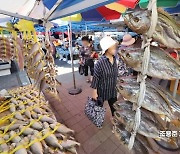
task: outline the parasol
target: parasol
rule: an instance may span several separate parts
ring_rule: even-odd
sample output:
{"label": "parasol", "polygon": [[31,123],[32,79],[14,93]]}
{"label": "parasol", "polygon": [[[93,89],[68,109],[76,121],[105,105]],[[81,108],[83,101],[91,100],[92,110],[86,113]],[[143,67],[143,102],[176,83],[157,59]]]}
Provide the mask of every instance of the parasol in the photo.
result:
{"label": "parasol", "polygon": [[93,9],[80,13],[73,15],[72,15],[68,17],[60,18],[64,21],[70,21],[70,17],[72,22],[73,21],[78,22],[83,20],[86,21],[97,21],[108,20],[119,19],[122,13],[125,13],[128,8],[135,8],[135,7],[139,0],[117,0],[119,1],[110,4],[99,7],[95,9]]}
{"label": "parasol", "polygon": [[[157,0],[157,6],[160,7],[175,7],[179,1],[180,0]],[[140,0],[139,4],[141,8],[147,8],[147,6],[149,2],[149,0]]]}

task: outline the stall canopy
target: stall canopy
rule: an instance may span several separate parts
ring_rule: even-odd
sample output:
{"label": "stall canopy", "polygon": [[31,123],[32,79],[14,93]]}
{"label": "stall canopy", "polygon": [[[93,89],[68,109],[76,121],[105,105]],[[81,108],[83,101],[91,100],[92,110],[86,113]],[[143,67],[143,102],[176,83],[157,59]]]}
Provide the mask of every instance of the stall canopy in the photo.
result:
{"label": "stall canopy", "polygon": [[[22,16],[29,17],[36,19],[40,19],[45,18],[43,17],[49,13],[50,13],[49,20],[53,20],[54,19],[63,17],[82,12],[82,11],[86,11],[90,9],[96,8],[113,2],[117,0],[15,0],[0,0],[1,5],[0,8],[0,14],[1,12],[0,18],[4,20],[4,19],[8,17],[4,15],[8,15],[21,18]],[[59,4],[58,5],[58,6],[55,5]]]}
{"label": "stall canopy", "polygon": [[[135,7],[137,3],[139,3],[141,7],[146,7],[148,0],[135,0],[0,0],[1,5],[0,6],[0,22],[4,22],[10,20],[9,16],[27,19],[28,20],[40,19],[44,18],[49,12],[49,20],[52,20],[65,17],[76,14],[79,14],[78,17],[83,19],[86,18],[90,18],[86,20],[92,21],[92,16],[97,16],[98,20],[103,17],[104,17],[109,20],[111,18],[118,18],[120,14],[125,12],[128,8],[133,8]],[[175,6],[178,2],[178,0],[171,0],[173,1],[168,1],[168,5],[171,6],[175,7]],[[159,6],[164,5],[166,5],[167,1],[165,0],[158,0],[158,2]],[[179,11],[179,5],[176,10],[176,12]],[[172,12],[172,10],[169,11]]]}

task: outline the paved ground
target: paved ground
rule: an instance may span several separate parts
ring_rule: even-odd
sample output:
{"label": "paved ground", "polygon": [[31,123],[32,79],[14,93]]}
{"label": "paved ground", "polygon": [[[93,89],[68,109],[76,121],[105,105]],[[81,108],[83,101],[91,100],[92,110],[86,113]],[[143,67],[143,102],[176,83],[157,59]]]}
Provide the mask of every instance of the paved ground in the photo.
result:
{"label": "paved ground", "polygon": [[[103,128],[100,130],[95,127],[88,119],[84,114],[84,110],[85,104],[87,97],[91,95],[91,88],[89,88],[89,84],[85,82],[84,76],[80,76],[76,71],[76,82],[77,86],[82,88],[82,93],[78,95],[74,96],[68,94],[68,89],[70,89],[71,88],[73,84],[72,79],[72,74],[70,73],[58,76],[58,80],[62,82],[62,86],[58,89],[60,93],[60,96],[62,100],[61,103],[52,100],[51,104],[54,110],[56,116],[59,121],[64,123],[69,127],[75,130],[76,134],[75,135],[76,140],[77,140],[81,143],[81,147],[78,150],[78,154],[130,154],[130,152],[122,145],[120,143],[111,130],[112,129],[112,125],[110,121],[111,113],[110,115],[110,110],[106,102],[105,106],[107,109],[106,116]],[[159,147],[154,143],[154,146],[157,151],[161,154],[180,154],[180,150],[179,152],[171,152],[164,150]]]}

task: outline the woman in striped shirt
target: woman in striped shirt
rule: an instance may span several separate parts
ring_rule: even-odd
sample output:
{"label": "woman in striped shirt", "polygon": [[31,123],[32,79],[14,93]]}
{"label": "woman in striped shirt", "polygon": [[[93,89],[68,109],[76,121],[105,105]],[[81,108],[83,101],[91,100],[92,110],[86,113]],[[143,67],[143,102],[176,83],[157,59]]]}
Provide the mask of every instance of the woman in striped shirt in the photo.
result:
{"label": "woman in striped shirt", "polygon": [[116,85],[118,73],[118,69],[116,61],[115,56],[117,52],[117,48],[116,41],[115,41],[110,37],[104,37],[100,42],[100,44],[102,49],[103,55],[98,61],[95,66],[94,70],[94,74],[93,79],[91,84],[91,88],[93,88],[93,91],[92,98],[96,100],[98,98],[102,99],[103,101],[103,102],[107,100],[109,104],[111,111],[113,117],[114,113],[115,109],[114,109],[113,105],[117,100],[117,94]]}

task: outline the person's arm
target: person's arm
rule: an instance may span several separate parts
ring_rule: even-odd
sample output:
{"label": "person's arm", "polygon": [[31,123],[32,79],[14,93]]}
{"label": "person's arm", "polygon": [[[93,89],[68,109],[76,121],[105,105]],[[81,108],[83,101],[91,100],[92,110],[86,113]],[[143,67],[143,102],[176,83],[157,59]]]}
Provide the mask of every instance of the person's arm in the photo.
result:
{"label": "person's arm", "polygon": [[94,71],[93,79],[90,87],[93,88],[92,97],[93,99],[97,100],[98,96],[97,90],[99,82],[101,75],[101,73],[99,64],[98,62],[95,66]]}

